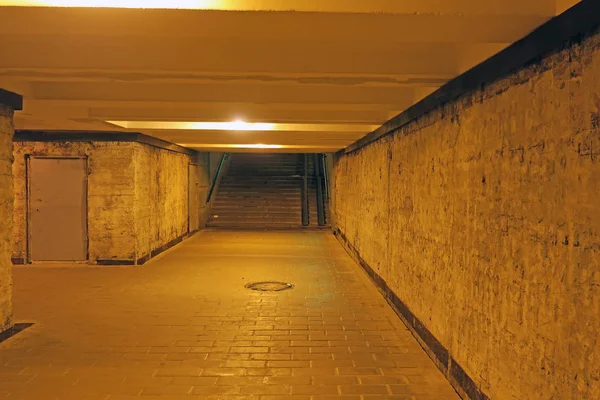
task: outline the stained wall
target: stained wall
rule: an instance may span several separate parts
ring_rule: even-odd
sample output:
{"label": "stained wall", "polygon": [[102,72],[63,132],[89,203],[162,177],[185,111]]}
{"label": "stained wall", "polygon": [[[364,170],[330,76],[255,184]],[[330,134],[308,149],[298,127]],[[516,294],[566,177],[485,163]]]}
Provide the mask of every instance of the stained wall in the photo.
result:
{"label": "stained wall", "polygon": [[13,157],[12,152],[12,139],[14,131],[13,119],[14,111],[10,108],[4,106],[0,103],[0,232],[3,232],[0,236],[0,333],[12,327],[13,322],[12,315],[12,296],[13,288],[11,254],[11,242],[13,203],[13,186],[11,169]]}
{"label": "stained wall", "polygon": [[510,75],[431,112],[402,127],[398,132],[338,158],[334,168],[334,225],[345,241],[382,279],[486,395],[493,399],[600,399],[600,131],[600,34],[596,32]]}
{"label": "stained wall", "polygon": [[[141,144],[136,144],[134,153],[135,175],[135,207],[134,212],[136,223],[135,231],[138,258],[143,257],[177,239],[181,238],[188,233],[188,199],[188,165],[196,160],[187,155]],[[200,207],[197,203],[194,207]]]}
{"label": "stained wall", "polygon": [[27,157],[86,157],[88,168],[88,248],[90,261],[136,260],[136,242],[134,234],[135,222],[133,210],[135,197],[133,176],[135,169],[133,158],[136,143],[126,142],[14,142],[14,161],[13,173],[15,184],[15,200],[13,236],[14,240],[12,256],[15,263],[22,263],[27,260],[27,192],[26,169]]}
{"label": "stained wall", "polygon": [[[189,155],[137,142],[93,142],[79,141],[33,142],[14,142],[14,160],[15,202],[13,218],[14,223],[12,253],[13,262],[19,264],[27,261],[27,190],[26,171],[27,157],[86,157],[88,166],[88,242],[90,263],[141,263],[188,235],[188,210],[190,206],[200,209],[206,205],[199,203],[189,205],[188,192],[189,164],[197,165],[193,170],[200,179],[209,172],[206,163],[198,164],[199,155]],[[198,223],[203,228],[205,220]],[[207,177],[202,182],[206,186]]]}

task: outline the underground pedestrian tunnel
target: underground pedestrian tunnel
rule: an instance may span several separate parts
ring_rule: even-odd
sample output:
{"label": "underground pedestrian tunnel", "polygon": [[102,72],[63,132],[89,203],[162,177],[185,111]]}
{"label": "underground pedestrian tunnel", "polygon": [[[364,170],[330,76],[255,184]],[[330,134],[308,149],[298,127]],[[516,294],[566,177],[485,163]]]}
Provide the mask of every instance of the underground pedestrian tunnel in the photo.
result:
{"label": "underground pedestrian tunnel", "polygon": [[600,3],[595,0],[542,0],[490,2],[471,0],[323,0],[318,2],[270,0],[0,0],[0,400],[157,400],[293,400],[600,399],[600,210]]}

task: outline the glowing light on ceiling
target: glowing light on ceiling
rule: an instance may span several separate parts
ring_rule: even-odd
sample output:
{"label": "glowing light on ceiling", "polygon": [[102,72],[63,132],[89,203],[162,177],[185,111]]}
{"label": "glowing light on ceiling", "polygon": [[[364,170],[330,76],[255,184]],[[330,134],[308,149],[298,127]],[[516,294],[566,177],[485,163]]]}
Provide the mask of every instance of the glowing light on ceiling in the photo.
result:
{"label": "glowing light on ceiling", "polygon": [[[337,0],[203,0],[0,0],[0,6],[30,6],[53,7],[101,7],[134,8],[177,9],[200,9],[223,10],[283,11],[338,12],[353,12],[364,13],[381,12],[406,13],[406,6],[403,1],[384,0],[372,1],[365,0],[359,1]],[[577,0],[558,0],[563,2]]]}
{"label": "glowing light on ceiling", "polygon": [[0,5],[9,6],[38,6],[61,7],[104,7],[127,8],[145,8],[178,9],[209,9],[220,8],[222,0],[1,0]]}
{"label": "glowing light on ceiling", "polygon": [[241,145],[237,144],[239,145],[231,145],[232,148],[239,148],[260,149],[276,149],[283,148],[283,146],[282,145],[268,144],[245,144]]}
{"label": "glowing light on ceiling", "polygon": [[198,143],[194,144],[190,143],[176,143],[180,146],[191,148],[200,148],[207,149],[218,148],[241,149],[316,149],[340,149],[340,146],[326,145],[292,145],[270,144],[204,144]]}
{"label": "glowing light on ceiling", "polygon": [[205,144],[177,144],[185,147],[192,147],[215,148],[219,148],[224,147],[222,148],[243,149],[280,149],[288,147],[283,145],[273,144]]}
{"label": "glowing light on ceiling", "polygon": [[140,129],[195,130],[215,130],[238,131],[268,131],[275,130],[275,124],[267,123],[251,123],[237,120],[232,122],[181,122],[159,121],[106,121],[106,122],[129,129]]}
{"label": "glowing light on ceiling", "polygon": [[368,133],[378,128],[378,125],[353,124],[316,124],[272,123],[262,123],[246,122],[241,120],[237,120],[232,122],[189,122],[167,121],[105,121],[111,124],[127,129],[148,130],[202,130],[225,131],[269,131],[324,132],[351,132]]}

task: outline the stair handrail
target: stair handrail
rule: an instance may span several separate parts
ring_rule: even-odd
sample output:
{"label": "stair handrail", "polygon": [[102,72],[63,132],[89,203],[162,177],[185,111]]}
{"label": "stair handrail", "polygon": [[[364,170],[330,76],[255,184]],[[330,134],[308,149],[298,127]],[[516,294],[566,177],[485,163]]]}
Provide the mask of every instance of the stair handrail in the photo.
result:
{"label": "stair handrail", "polygon": [[328,200],[330,199],[329,186],[329,175],[327,159],[327,154],[322,154],[321,156],[322,168],[323,175],[324,191],[325,199]]}
{"label": "stair handrail", "polygon": [[206,204],[210,203],[212,196],[218,182],[223,169],[224,164],[230,153],[223,153],[216,173],[211,185],[211,187],[208,193]]}

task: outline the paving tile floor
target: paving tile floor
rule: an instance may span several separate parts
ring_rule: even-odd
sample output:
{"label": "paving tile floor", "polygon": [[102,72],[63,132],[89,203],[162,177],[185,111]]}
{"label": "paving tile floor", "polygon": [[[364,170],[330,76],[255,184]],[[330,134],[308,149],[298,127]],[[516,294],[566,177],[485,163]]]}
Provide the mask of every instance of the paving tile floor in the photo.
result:
{"label": "paving tile floor", "polygon": [[[36,324],[0,344],[0,398],[24,400],[70,399],[77,400],[193,400],[197,399],[250,400],[334,400],[440,400],[459,399],[454,391],[358,266],[352,261],[330,232],[318,231],[262,232],[205,230],[141,267],[23,266],[14,268],[14,301],[16,320]],[[278,280],[294,283],[295,289],[274,293],[252,292],[243,286],[251,281]]]}

